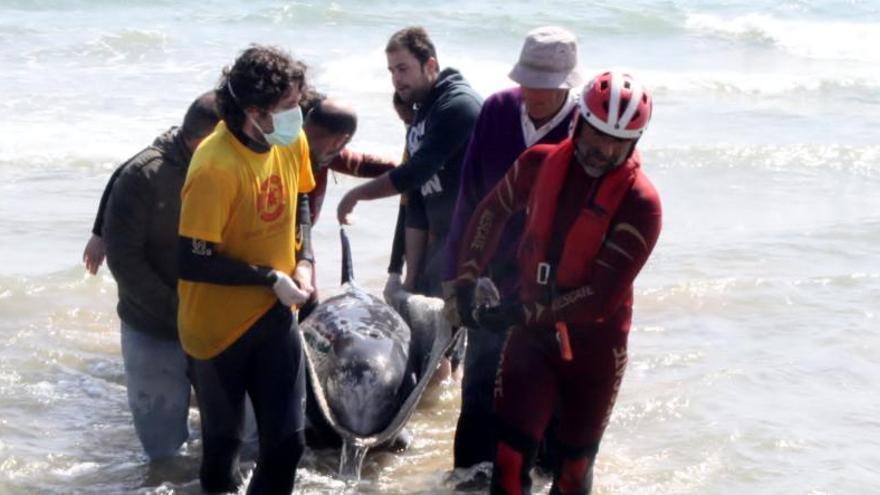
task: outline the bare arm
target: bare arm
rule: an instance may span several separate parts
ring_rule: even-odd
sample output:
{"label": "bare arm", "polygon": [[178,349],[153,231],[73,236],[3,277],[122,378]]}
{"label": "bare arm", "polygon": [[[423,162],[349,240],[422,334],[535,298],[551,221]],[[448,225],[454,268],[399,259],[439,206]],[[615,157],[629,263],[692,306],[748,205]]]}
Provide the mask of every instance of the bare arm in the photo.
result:
{"label": "bare arm", "polygon": [[340,224],[347,225],[350,223],[348,217],[357,203],[362,200],[374,200],[399,194],[399,192],[394,186],[389,177],[389,172],[360,185],[347,192],[340,201],[337,208],[337,218]]}
{"label": "bare arm", "polygon": [[106,244],[102,237],[102,233],[106,211],[106,206],[109,200],[114,184],[128,161],[119,166],[111,176],[106,185],[99,203],[99,207],[92,228],[92,234],[87,242],[83,252],[83,261],[87,269],[92,275],[96,275],[98,270],[103,263],[106,255]]}

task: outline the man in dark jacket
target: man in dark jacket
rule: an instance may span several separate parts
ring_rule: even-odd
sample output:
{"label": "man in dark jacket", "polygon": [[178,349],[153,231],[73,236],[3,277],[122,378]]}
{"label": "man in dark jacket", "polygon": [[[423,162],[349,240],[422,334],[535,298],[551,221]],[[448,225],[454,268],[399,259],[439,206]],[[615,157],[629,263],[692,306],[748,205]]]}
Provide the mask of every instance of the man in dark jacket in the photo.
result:
{"label": "man in dark jacket", "polygon": [[186,373],[186,358],[178,340],[177,323],[177,227],[180,209],[180,192],[193,151],[214,128],[218,119],[212,91],[201,96],[190,105],[181,128],[174,127],[157,138],[154,143],[133,157],[120,168],[110,189],[105,211],[98,216],[103,220],[102,236],[105,241],[108,265],[118,285],[119,302],[117,308],[121,323],[121,344],[127,383],[128,398],[138,436],[148,456],[153,460],[174,455],[188,436],[187,420],[190,397],[190,382]]}
{"label": "man in dark jacket", "polygon": [[404,102],[416,105],[416,114],[407,134],[407,150],[409,159],[397,168],[351,190],[340,201],[337,212],[338,220],[344,224],[358,201],[376,199],[404,193],[408,196],[406,211],[407,232],[406,253],[407,275],[403,288],[431,296],[440,296],[440,281],[443,258],[442,254],[459,187],[461,164],[482,100],[457,70],[450,68],[440,71],[434,46],[423,27],[408,27],[392,35],[386,47],[387,62],[395,90]]}

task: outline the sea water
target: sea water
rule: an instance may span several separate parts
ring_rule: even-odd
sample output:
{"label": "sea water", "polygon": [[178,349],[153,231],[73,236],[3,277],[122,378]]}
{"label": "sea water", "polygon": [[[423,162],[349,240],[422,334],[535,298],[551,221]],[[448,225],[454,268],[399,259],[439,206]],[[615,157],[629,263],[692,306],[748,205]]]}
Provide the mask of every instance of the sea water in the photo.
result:
{"label": "sea water", "polygon": [[[440,65],[458,68],[483,96],[513,84],[506,78],[529,28],[559,24],[579,34],[581,62],[587,75],[611,67],[629,70],[653,89],[656,117],[641,144],[647,171],[664,202],[664,230],[652,257],[637,280],[629,367],[597,460],[595,494],[678,493],[859,494],[877,492],[880,481],[880,337],[878,333],[880,283],[880,1],[560,1],[229,1],[1,0],[0,9],[0,493],[198,493],[198,412],[191,409],[191,439],[174,462],[148,465],[130,422],[120,353],[115,284],[105,266],[95,278],[85,273],[80,260],[102,189],[114,168],[180,119],[191,99],[216,84],[221,69],[251,43],[277,44],[309,64],[311,81],[322,91],[351,103],[361,116],[352,148],[394,158],[402,154],[403,128],[393,113],[383,45],[393,31],[411,24],[425,25],[437,45]],[[414,442],[406,454],[369,454],[360,485],[350,486],[334,479],[337,457],[308,452],[298,473],[298,492],[447,493],[453,432],[459,404],[457,386],[448,383],[410,421]],[[357,277],[369,290],[382,290],[397,199],[359,203],[351,232]],[[315,228],[320,286],[325,296],[337,290],[339,259],[335,204],[358,180],[340,177],[331,182],[321,221]]]}

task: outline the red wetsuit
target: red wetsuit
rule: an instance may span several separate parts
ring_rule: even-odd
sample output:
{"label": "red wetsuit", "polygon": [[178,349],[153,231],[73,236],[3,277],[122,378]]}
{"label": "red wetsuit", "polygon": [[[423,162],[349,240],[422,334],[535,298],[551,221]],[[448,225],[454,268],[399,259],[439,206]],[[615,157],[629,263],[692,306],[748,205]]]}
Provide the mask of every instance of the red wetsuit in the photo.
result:
{"label": "red wetsuit", "polygon": [[[530,459],[558,401],[560,408],[559,439],[564,451],[561,467],[556,474],[555,487],[560,494],[585,492],[584,480],[610,416],[627,361],[627,338],[631,321],[634,280],[656,243],[662,222],[659,195],[640,168],[638,151],[627,163],[598,179],[589,177],[571,157],[572,144],[569,138],[558,145],[540,145],[526,150],[472,216],[459,258],[457,285],[470,284],[485,269],[500,238],[504,224],[513,212],[527,207],[527,227],[522,239],[519,260],[522,270],[520,295],[525,322],[513,328],[506,343],[496,378],[495,404],[502,431],[496,458],[494,490],[510,493],[528,492]],[[563,361],[555,330],[555,322],[567,323],[573,360]],[[538,284],[535,267],[543,259],[552,267],[546,285]],[[547,188],[547,173],[540,173],[544,166],[562,167],[556,178],[556,189]]]}

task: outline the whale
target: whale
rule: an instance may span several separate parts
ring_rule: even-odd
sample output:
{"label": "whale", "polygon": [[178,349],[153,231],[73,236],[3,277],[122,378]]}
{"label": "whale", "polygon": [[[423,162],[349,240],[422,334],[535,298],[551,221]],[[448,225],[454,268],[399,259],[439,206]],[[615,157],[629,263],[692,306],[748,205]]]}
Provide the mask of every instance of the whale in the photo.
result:
{"label": "whale", "polygon": [[401,290],[384,300],[369,293],[355,282],[350,244],[346,230],[340,229],[342,251],[341,292],[321,302],[300,324],[306,366],[308,439],[321,438],[321,446],[340,447],[338,475],[344,479],[359,480],[363,459],[369,450],[394,443],[417,407],[444,355],[456,342],[458,334],[443,315],[443,299],[417,295]]}

